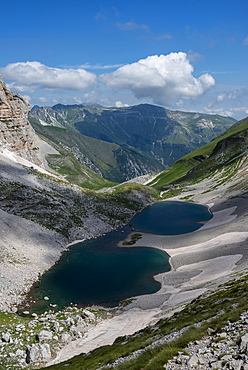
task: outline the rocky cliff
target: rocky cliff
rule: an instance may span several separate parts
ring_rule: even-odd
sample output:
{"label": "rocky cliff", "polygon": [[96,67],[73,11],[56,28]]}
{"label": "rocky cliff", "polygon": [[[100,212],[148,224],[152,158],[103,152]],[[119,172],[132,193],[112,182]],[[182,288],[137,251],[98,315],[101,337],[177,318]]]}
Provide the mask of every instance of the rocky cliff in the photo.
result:
{"label": "rocky cliff", "polygon": [[17,94],[13,94],[7,87],[0,75],[0,147],[2,151],[5,148],[36,164],[42,164],[41,154],[40,153],[38,143],[38,139],[34,131],[27,118],[30,110],[30,105],[25,99]]}

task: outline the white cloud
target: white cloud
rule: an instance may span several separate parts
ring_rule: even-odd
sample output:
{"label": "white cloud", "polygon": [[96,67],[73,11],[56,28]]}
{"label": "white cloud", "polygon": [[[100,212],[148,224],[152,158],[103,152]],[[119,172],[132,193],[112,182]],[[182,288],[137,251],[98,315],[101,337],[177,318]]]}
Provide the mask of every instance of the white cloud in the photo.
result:
{"label": "white cloud", "polygon": [[95,69],[99,70],[101,69],[105,70],[106,69],[113,69],[118,68],[124,65],[122,64],[105,65],[101,65],[95,64],[97,65],[91,65],[90,63],[87,63],[80,65],[79,68],[88,69]]}
{"label": "white cloud", "polygon": [[129,107],[129,105],[127,104],[125,104],[120,101],[116,101],[115,104],[116,107],[118,108],[125,107]]}
{"label": "white cloud", "polygon": [[112,73],[101,75],[100,80],[108,86],[117,89],[125,89],[129,90],[138,98],[151,98],[155,104],[160,104],[165,105],[174,100],[197,97],[201,95],[207,90],[215,84],[215,80],[211,75],[206,73],[197,78],[192,75],[194,69],[190,63],[185,53],[180,52],[178,53],[171,53],[167,55],[154,56],[150,56],[135,63],[126,65],[121,67]]}
{"label": "white cloud", "polygon": [[171,39],[174,37],[170,34],[162,34],[162,35],[157,37],[158,40]]}
{"label": "white cloud", "polygon": [[207,113],[212,114],[218,114],[223,116],[236,117],[236,116],[241,114],[243,119],[243,116],[244,118],[247,113],[248,115],[248,111],[247,107],[237,107],[239,108],[230,107],[229,109],[221,108],[214,108],[216,109],[205,107],[204,109]]}
{"label": "white cloud", "polygon": [[209,96],[208,105],[204,107],[204,111],[211,113],[217,113],[221,115],[228,115],[240,119],[246,117],[248,111],[247,107],[248,107],[248,87],[241,87],[233,89],[232,86],[227,86],[216,86],[216,94]]}
{"label": "white cloud", "polygon": [[29,102],[33,99],[28,95],[22,95],[23,98]]}
{"label": "white cloud", "polygon": [[188,61],[197,62],[204,60],[204,56],[202,54],[195,52],[191,50],[187,53],[187,58],[190,60]]}
{"label": "white cloud", "polygon": [[45,97],[39,97],[38,99],[42,104],[43,102],[43,104],[48,102],[49,100]]}
{"label": "white cloud", "polygon": [[0,72],[5,80],[10,81],[14,81],[10,86],[17,91],[21,92],[28,91],[33,91],[37,89],[57,89],[80,90],[85,90],[97,82],[97,78],[96,75],[83,69],[68,69],[52,68],[40,63],[41,62],[32,61],[34,62],[21,62],[8,64],[6,67],[0,69]]}
{"label": "white cloud", "polygon": [[217,103],[221,103],[223,106],[223,103],[230,104],[236,104],[240,105],[242,102],[247,100],[248,92],[248,88],[244,87],[239,87],[241,88],[230,90],[232,91],[223,91],[218,94],[216,100],[212,101],[211,104],[212,105],[216,104]]}
{"label": "white cloud", "polygon": [[150,30],[149,29],[149,27],[143,24],[138,24],[134,22],[124,22],[126,23],[117,22],[116,25],[118,28],[124,31],[136,30],[137,29],[142,29],[146,31]]}
{"label": "white cloud", "polygon": [[[26,92],[33,93],[37,88],[33,86],[29,85],[22,85],[18,84],[15,82],[7,84],[7,87],[11,90],[13,90],[18,93],[22,94]],[[4,76],[4,72],[2,75]]]}

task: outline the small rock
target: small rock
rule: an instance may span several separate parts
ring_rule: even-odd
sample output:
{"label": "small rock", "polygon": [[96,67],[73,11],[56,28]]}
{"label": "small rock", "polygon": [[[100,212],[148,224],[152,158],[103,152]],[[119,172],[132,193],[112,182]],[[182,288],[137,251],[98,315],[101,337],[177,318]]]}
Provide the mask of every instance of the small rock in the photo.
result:
{"label": "small rock", "polygon": [[224,338],[228,337],[227,336],[227,333],[225,332],[223,332],[219,334],[219,337]]}
{"label": "small rock", "polygon": [[12,343],[13,341],[9,333],[3,333],[2,336],[2,341],[6,343]]}
{"label": "small rock", "polygon": [[45,343],[40,346],[40,356],[43,360],[47,361],[51,359],[51,353],[49,344]]}
{"label": "small rock", "polygon": [[228,354],[226,355],[225,355],[221,358],[223,362],[224,361],[228,361],[232,360],[232,355]]}
{"label": "small rock", "polygon": [[212,368],[215,369],[221,369],[222,367],[222,361],[215,361],[217,362],[212,362],[211,365]]}
{"label": "small rock", "polygon": [[52,333],[50,331],[46,330],[42,330],[41,332],[37,334],[37,339],[40,341],[48,340],[52,339]]}
{"label": "small rock", "polygon": [[66,342],[68,342],[71,338],[70,334],[68,333],[63,333],[61,336],[61,341]]}
{"label": "small rock", "polygon": [[189,359],[187,363],[189,366],[197,366],[198,364],[198,356],[195,354],[193,354]]}
{"label": "small rock", "polygon": [[24,357],[25,355],[25,351],[18,349],[15,354],[15,356],[20,357]]}
{"label": "small rock", "polygon": [[215,332],[215,330],[211,328],[208,328],[207,330],[207,334],[210,336],[214,334]]}
{"label": "small rock", "polygon": [[245,335],[241,337],[241,341],[239,350],[240,350],[241,353],[247,353],[248,338],[248,334],[245,334]]}
{"label": "small rock", "polygon": [[59,322],[55,321],[53,326],[52,330],[57,333],[58,331],[59,333],[60,325],[59,327]]}
{"label": "small rock", "polygon": [[84,309],[82,313],[82,317],[84,318],[95,319],[95,317],[94,313],[93,313],[86,309]]}
{"label": "small rock", "polygon": [[74,325],[75,322],[74,321],[72,318],[68,317],[65,321],[65,325],[68,326]]}
{"label": "small rock", "polygon": [[29,364],[37,361],[39,357],[39,349],[37,345],[36,344],[32,344],[32,346],[28,346],[26,352],[26,363]]}

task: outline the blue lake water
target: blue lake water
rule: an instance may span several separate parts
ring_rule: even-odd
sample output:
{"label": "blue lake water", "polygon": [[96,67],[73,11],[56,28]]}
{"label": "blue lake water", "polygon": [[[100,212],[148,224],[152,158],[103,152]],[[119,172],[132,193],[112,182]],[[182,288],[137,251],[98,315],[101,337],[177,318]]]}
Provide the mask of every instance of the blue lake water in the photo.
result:
{"label": "blue lake water", "polygon": [[141,232],[163,235],[177,235],[191,232],[200,228],[205,221],[209,220],[212,216],[207,206],[187,202],[171,201],[165,201],[156,203],[146,208],[141,212],[135,215],[131,221],[132,227]]}
{"label": "blue lake water", "polygon": [[[57,304],[57,308],[61,308],[72,303],[81,306],[98,305],[112,307],[117,305],[122,300],[138,295],[154,293],[160,289],[160,283],[154,280],[153,275],[170,270],[169,257],[167,253],[161,250],[145,247],[120,248],[116,245],[134,231],[146,232],[156,234],[173,235],[191,232],[198,229],[206,221],[212,217],[207,207],[189,203],[167,201],[169,202],[160,202],[148,207],[134,217],[127,226],[98,238],[76,244],[63,254],[59,262],[41,277],[40,281],[34,285],[30,293],[30,298],[35,300],[34,310],[41,311],[51,308],[49,304]],[[44,301],[43,296],[48,296],[50,301]]]}

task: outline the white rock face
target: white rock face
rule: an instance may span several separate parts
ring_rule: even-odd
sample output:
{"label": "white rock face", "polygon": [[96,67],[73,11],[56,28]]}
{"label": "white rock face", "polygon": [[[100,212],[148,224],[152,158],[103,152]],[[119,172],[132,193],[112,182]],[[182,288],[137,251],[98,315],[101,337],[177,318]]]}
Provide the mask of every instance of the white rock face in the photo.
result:
{"label": "white rock face", "polygon": [[30,105],[25,99],[17,94],[13,94],[7,87],[0,75],[0,148],[6,148],[11,151],[15,152],[22,157],[36,164],[42,165],[42,159],[39,149],[38,142],[38,138],[35,133],[27,118],[30,110]]}

